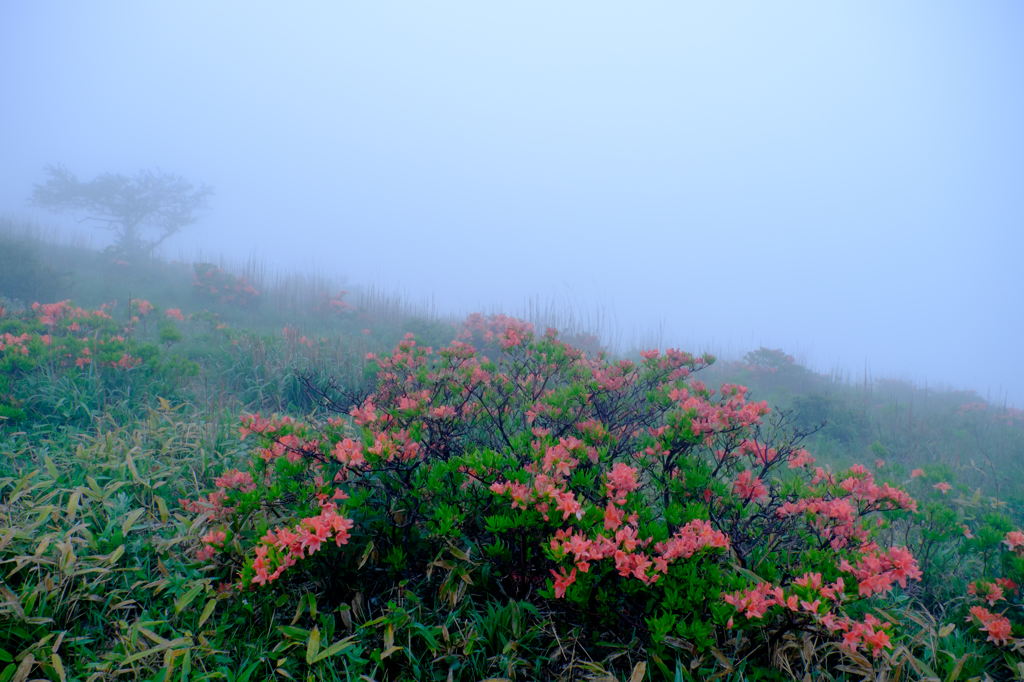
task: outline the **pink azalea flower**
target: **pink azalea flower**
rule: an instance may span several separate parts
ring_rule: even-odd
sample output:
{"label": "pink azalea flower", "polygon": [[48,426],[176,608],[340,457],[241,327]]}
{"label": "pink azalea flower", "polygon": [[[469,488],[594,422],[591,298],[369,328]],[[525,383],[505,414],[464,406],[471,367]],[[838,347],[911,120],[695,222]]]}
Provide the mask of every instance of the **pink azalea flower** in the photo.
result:
{"label": "pink azalea flower", "polygon": [[1011,551],[1016,550],[1020,548],[1024,548],[1024,533],[1017,531],[1010,531],[1005,537],[1003,541]]}
{"label": "pink azalea flower", "polygon": [[574,567],[569,575],[565,575],[565,569],[563,568],[561,573],[557,573],[553,570],[550,571],[554,577],[554,589],[556,598],[563,598],[568,587],[575,582],[577,570]]}
{"label": "pink azalea flower", "polygon": [[733,492],[737,494],[742,498],[746,500],[758,499],[767,496],[768,492],[766,487],[762,483],[761,479],[754,477],[751,471],[747,470],[742,472],[737,478],[733,487]]}

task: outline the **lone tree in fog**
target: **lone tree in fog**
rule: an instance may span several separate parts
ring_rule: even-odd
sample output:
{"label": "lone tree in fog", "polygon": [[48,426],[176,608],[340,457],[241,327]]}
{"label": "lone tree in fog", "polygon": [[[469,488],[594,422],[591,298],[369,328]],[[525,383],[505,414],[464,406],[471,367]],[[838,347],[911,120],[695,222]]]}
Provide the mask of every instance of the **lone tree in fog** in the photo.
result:
{"label": "lone tree in fog", "polygon": [[[117,253],[129,256],[152,255],[155,248],[186,226],[197,222],[196,211],[208,208],[207,200],[213,193],[213,188],[202,184],[193,192],[193,185],[182,177],[173,174],[141,170],[133,177],[105,173],[88,182],[82,182],[63,165],[47,165],[44,171],[50,177],[45,185],[35,185],[31,200],[31,205],[49,209],[55,213],[80,210],[85,215],[78,222],[92,221],[116,233],[116,243],[111,249]],[[157,235],[150,239],[145,232]]]}

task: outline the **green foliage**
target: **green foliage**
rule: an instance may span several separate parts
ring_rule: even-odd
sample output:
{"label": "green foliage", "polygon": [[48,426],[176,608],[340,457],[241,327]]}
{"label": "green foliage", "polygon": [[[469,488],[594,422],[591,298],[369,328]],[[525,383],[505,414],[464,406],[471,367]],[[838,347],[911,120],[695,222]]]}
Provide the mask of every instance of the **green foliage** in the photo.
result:
{"label": "green foliage", "polygon": [[52,304],[35,304],[25,311],[8,313],[0,323],[4,333],[0,335],[0,400],[19,405],[26,417],[40,420],[55,417],[64,422],[85,424],[113,404],[129,410],[139,403],[144,404],[154,396],[173,398],[186,381],[198,374],[199,366],[177,355],[172,355],[134,335],[132,326],[119,323],[105,311],[87,311],[66,301]]}
{"label": "green foliage", "polygon": [[24,410],[18,408],[13,406],[0,403],[0,420],[12,424],[17,424],[25,420],[27,415]]}
{"label": "green foliage", "polygon": [[[522,323],[505,318],[493,359],[479,360],[474,349],[458,342],[435,353],[408,336],[390,356],[376,358],[378,384],[344,416],[305,422],[286,417],[244,416],[242,433],[259,437],[248,470],[227,470],[211,492],[186,507],[210,521],[199,555],[238,589],[288,593],[298,584],[324,585],[333,600],[350,600],[356,585],[383,594],[397,589],[453,607],[473,594],[501,592],[517,599],[534,592],[551,604],[585,641],[626,626],[658,655],[668,656],[682,642],[699,655],[721,650],[767,667],[766,644],[788,630],[832,640],[841,629],[878,656],[892,647],[893,625],[879,623],[860,599],[920,577],[912,556],[900,546],[883,550],[870,542],[889,526],[867,522],[879,514],[899,520],[918,507],[899,488],[878,486],[862,466],[837,477],[807,467],[813,461],[784,417],[761,423],[768,406],[746,402],[742,386],[723,385],[719,399],[689,375],[706,361],[677,352],[646,354],[642,364],[586,358],[551,332],[538,339]],[[747,636],[738,643],[726,637],[734,622]],[[753,593],[765,607],[748,605]]]}
{"label": "green foliage", "polygon": [[169,321],[162,321],[158,330],[158,340],[161,344],[168,345],[180,342],[185,338],[176,325]]}
{"label": "green foliage", "polygon": [[69,274],[55,271],[43,262],[40,256],[38,247],[29,241],[0,236],[0,296],[28,303],[36,301],[53,302],[69,287],[71,281]]}
{"label": "green foliage", "polygon": [[[711,397],[685,378],[700,407],[684,408],[643,360],[635,364],[644,388],[626,400],[614,386],[631,372],[616,362],[580,368],[568,346],[544,336],[527,346],[502,346],[512,318],[472,316],[460,330],[439,321],[378,319],[347,308],[341,293],[285,315],[190,288],[186,268],[157,264],[146,272],[130,266],[97,275],[84,264],[76,289],[109,316],[8,305],[0,324],[0,496],[4,525],[0,530],[0,681],[23,669],[25,678],[72,679],[417,679],[695,679],[751,680],[826,679],[1011,679],[1021,659],[996,620],[1008,619],[1011,639],[1024,637],[1024,558],[1013,534],[1021,527],[1024,485],[1013,472],[1024,442],[1015,412],[983,405],[967,394],[921,392],[901,383],[847,386],[803,369],[781,351],[757,350],[743,364],[722,363],[700,370],[703,378],[746,383],[793,415],[764,423],[757,441],[779,446],[826,420],[809,442],[838,472],[854,461],[878,461],[872,485],[905,488],[918,502],[917,510],[858,508],[880,547],[907,545],[922,571],[921,581],[865,600],[837,560],[858,555],[828,548],[810,515],[782,525],[769,502],[842,497],[842,483],[867,476],[840,473],[834,486],[784,466],[763,474],[752,453],[722,460],[693,423]],[[637,468],[639,485],[617,507],[636,516],[637,535],[652,538],[646,553],[696,519],[728,529],[729,550],[709,546],[672,562],[653,584],[619,574],[613,557],[594,559],[557,598],[556,587],[577,565],[573,554],[550,544],[559,531],[595,540],[603,531],[610,469],[618,461]],[[748,618],[722,599],[767,581],[788,595],[811,596],[795,579],[818,572],[826,584],[847,576],[845,613],[863,623],[869,615],[888,621],[894,647],[874,656],[842,650],[839,636],[813,627],[807,612],[772,606],[762,619]],[[341,546],[332,538],[265,586],[252,585],[261,538],[319,515],[338,487],[348,491],[337,510],[353,522]],[[578,462],[558,487],[581,503],[580,516],[540,512],[535,497],[513,506],[511,490],[496,494],[490,486],[518,483],[534,490],[547,452],[568,436],[579,440]],[[311,417],[238,441],[236,416],[244,409]],[[744,471],[762,479],[770,498],[743,503],[733,488]],[[425,353],[424,345],[442,347],[457,335],[483,351],[478,366],[452,351]],[[334,449],[347,438],[357,443],[370,468],[342,466]],[[221,519],[193,506],[213,493],[236,514]],[[393,422],[356,422],[351,407],[364,414],[368,395]],[[663,489],[651,484],[661,474],[647,448],[674,458]],[[379,351],[410,330],[421,343],[388,357]],[[524,381],[542,367],[539,358],[558,367],[531,393]],[[150,311],[141,296],[186,313],[179,319]],[[225,484],[239,469],[252,474],[255,490]],[[406,460],[398,456],[414,443],[430,457]],[[271,458],[262,456],[289,436],[299,439]],[[429,413],[446,405],[460,410],[455,417]],[[466,383],[476,370],[488,375],[479,385]],[[491,411],[461,413],[472,402]],[[210,534],[224,529],[223,548]],[[989,604],[993,584],[1004,594]]]}
{"label": "green foliage", "polygon": [[819,437],[832,439],[848,446],[860,439],[865,426],[859,415],[834,397],[826,394],[813,393],[793,398],[792,403],[798,425],[807,429],[823,426]]}

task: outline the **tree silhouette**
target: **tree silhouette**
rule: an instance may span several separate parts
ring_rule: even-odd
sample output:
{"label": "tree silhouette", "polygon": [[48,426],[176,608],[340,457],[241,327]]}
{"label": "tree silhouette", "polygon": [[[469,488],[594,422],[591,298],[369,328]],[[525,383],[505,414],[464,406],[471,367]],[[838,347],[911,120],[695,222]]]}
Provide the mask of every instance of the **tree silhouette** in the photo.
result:
{"label": "tree silhouette", "polygon": [[[55,213],[83,211],[85,215],[78,222],[90,221],[116,233],[115,252],[129,256],[152,255],[153,250],[184,227],[197,222],[196,211],[208,208],[207,200],[215,191],[202,183],[194,192],[192,184],[179,175],[141,170],[133,177],[105,173],[88,182],[82,182],[62,164],[45,166],[44,172],[50,177],[45,185],[36,184],[30,201],[31,205],[48,209]],[[147,239],[146,228],[156,231],[156,237]]]}

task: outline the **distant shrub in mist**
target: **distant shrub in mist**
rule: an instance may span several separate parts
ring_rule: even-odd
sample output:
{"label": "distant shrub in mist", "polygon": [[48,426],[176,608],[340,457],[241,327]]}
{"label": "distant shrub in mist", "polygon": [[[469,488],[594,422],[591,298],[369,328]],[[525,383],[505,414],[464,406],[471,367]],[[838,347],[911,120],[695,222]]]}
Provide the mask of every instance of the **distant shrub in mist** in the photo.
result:
{"label": "distant shrub in mist", "polygon": [[57,272],[42,262],[36,246],[29,242],[0,236],[0,295],[26,303],[38,301],[43,302],[54,302],[70,283],[69,275]]}

